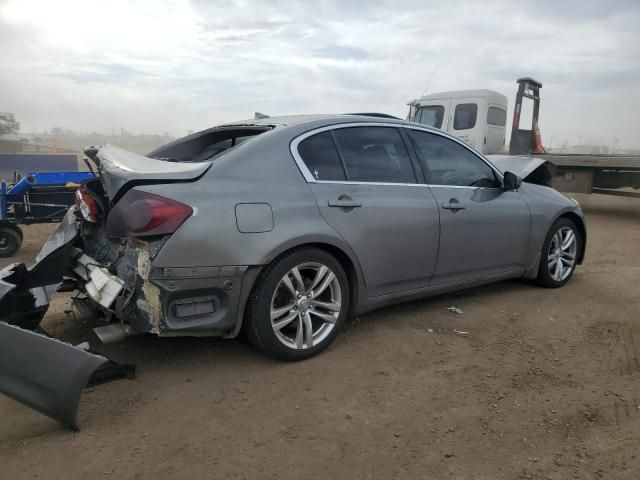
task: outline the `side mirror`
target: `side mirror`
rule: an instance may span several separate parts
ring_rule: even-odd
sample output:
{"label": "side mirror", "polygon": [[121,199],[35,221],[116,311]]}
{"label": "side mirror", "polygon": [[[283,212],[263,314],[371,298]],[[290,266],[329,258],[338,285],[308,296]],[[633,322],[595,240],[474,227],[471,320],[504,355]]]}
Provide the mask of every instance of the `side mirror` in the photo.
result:
{"label": "side mirror", "polygon": [[504,174],[503,186],[503,190],[507,191],[511,191],[519,189],[522,183],[522,178],[512,172],[506,171]]}

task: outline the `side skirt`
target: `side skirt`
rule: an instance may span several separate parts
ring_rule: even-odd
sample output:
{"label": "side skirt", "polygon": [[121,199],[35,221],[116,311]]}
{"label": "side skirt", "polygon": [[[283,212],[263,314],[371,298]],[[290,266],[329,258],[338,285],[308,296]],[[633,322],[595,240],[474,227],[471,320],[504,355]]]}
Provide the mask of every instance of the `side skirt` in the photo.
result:
{"label": "side skirt", "polygon": [[366,312],[386,306],[408,301],[420,299],[483,285],[497,282],[503,280],[522,277],[524,269],[515,269],[490,275],[482,276],[459,282],[430,286],[405,292],[401,292],[367,299],[360,303],[358,309],[358,314],[362,314]]}

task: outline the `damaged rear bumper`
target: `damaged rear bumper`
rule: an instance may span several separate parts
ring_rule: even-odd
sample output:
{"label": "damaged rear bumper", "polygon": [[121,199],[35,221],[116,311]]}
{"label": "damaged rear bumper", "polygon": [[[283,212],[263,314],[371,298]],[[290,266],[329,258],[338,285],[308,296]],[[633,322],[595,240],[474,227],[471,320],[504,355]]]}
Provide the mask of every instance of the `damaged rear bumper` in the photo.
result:
{"label": "damaged rear bumper", "polygon": [[120,378],[133,378],[135,374],[135,365],[120,365],[103,356],[95,354],[55,339],[2,322],[0,322],[0,392],[60,422],[64,428],[78,430],[77,413],[81,394],[85,387]]}
{"label": "damaged rear bumper", "polygon": [[49,337],[0,322],[0,392],[58,421],[66,428],[77,430],[77,411],[81,393],[96,369],[108,362],[107,358],[93,354]]}
{"label": "damaged rear bumper", "polygon": [[73,244],[80,234],[73,207],[45,244],[37,257],[37,262],[29,269],[23,264],[13,264],[0,271],[0,392],[58,421],[66,428],[77,429],[77,411],[81,393],[87,384],[96,384],[116,378],[133,377],[134,366],[121,366],[104,357],[33,331],[37,328],[48,307],[48,296],[56,290],[72,261],[86,273],[86,284],[92,286],[98,298],[108,298],[121,285],[106,277],[101,268],[82,258]]}
{"label": "damaged rear bumper", "polygon": [[72,250],[72,245],[79,235],[79,230],[74,207],[66,215],[57,229],[49,238],[36,258],[36,263],[28,268],[23,264],[12,264],[0,271],[0,321],[20,326],[31,330],[37,327],[48,307],[48,298],[62,280],[63,275],[71,260]]}
{"label": "damaged rear bumper", "polygon": [[153,265],[153,260],[163,243],[129,238],[122,242],[112,242],[104,237],[99,227],[81,225],[73,207],[43,247],[34,265],[28,268],[23,264],[13,264],[0,271],[0,392],[5,394],[59,421],[67,428],[77,429],[77,411],[80,395],[87,384],[131,376],[134,370],[129,366],[120,367],[106,358],[32,331],[37,328],[48,307],[48,296],[57,290],[63,279],[86,294],[93,306],[104,313],[108,319],[117,318],[128,331],[149,332],[164,336],[235,336],[239,329],[242,309],[260,269],[243,266],[201,267],[158,267]]}
{"label": "damaged rear bumper", "polygon": [[69,277],[87,295],[94,307],[102,311],[109,318],[114,316],[122,322],[130,324],[134,330],[165,336],[234,336],[240,321],[242,299],[246,298],[256,276],[256,270],[245,266],[155,267],[152,262],[165,240],[145,241],[129,237],[125,242],[112,242],[104,237],[98,227],[90,226],[96,230],[93,235],[86,235],[86,228],[80,226],[73,207],[54,233],[44,245],[34,265],[28,268],[23,264],[14,264],[0,271],[0,320],[31,330],[37,327],[48,306],[48,298],[62,281],[64,276]]}

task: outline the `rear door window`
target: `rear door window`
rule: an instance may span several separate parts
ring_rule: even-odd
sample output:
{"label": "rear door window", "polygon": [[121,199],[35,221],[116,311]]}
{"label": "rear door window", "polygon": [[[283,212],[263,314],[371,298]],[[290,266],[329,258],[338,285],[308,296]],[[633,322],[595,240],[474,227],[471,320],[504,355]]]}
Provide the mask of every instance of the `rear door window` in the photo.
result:
{"label": "rear door window", "polygon": [[494,171],[487,163],[465,147],[454,141],[436,134],[417,130],[408,130],[409,136],[414,144],[429,184],[436,185],[482,187],[497,188],[498,184]]}
{"label": "rear door window", "polygon": [[496,107],[489,107],[488,112],[487,119],[487,123],[491,125],[500,126],[506,126],[506,110]]}
{"label": "rear door window", "polygon": [[331,181],[342,181],[346,180],[345,173],[333,139],[331,133],[327,131],[312,136],[302,141],[298,146],[298,153],[313,176],[316,180]]}
{"label": "rear door window", "polygon": [[443,123],[444,111],[444,107],[441,105],[431,105],[429,106],[420,107],[417,111],[415,117],[416,122],[437,128],[441,128]]}
{"label": "rear door window", "polygon": [[456,105],[455,109],[454,118],[454,130],[460,130],[473,129],[476,123],[477,113],[478,108],[476,103],[467,103],[465,104],[460,104]]}
{"label": "rear door window", "polygon": [[415,173],[409,156],[399,131],[392,127],[370,127],[351,127],[332,130],[347,172],[348,180],[352,181],[384,183],[416,183]]}

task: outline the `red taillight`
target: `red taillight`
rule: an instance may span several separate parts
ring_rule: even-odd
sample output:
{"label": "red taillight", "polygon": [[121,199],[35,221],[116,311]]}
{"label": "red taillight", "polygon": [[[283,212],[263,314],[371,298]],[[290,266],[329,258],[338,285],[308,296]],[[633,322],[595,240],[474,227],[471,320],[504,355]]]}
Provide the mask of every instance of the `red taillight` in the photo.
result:
{"label": "red taillight", "polygon": [[133,236],[149,236],[173,234],[178,228],[193,212],[191,207],[180,202],[161,196],[137,190],[129,190],[112,209],[109,213],[105,227],[106,236],[116,237]]}
{"label": "red taillight", "polygon": [[75,198],[75,203],[78,210],[86,221],[96,223],[99,215],[99,208],[96,201],[88,192],[84,186],[80,186],[76,191]]}

